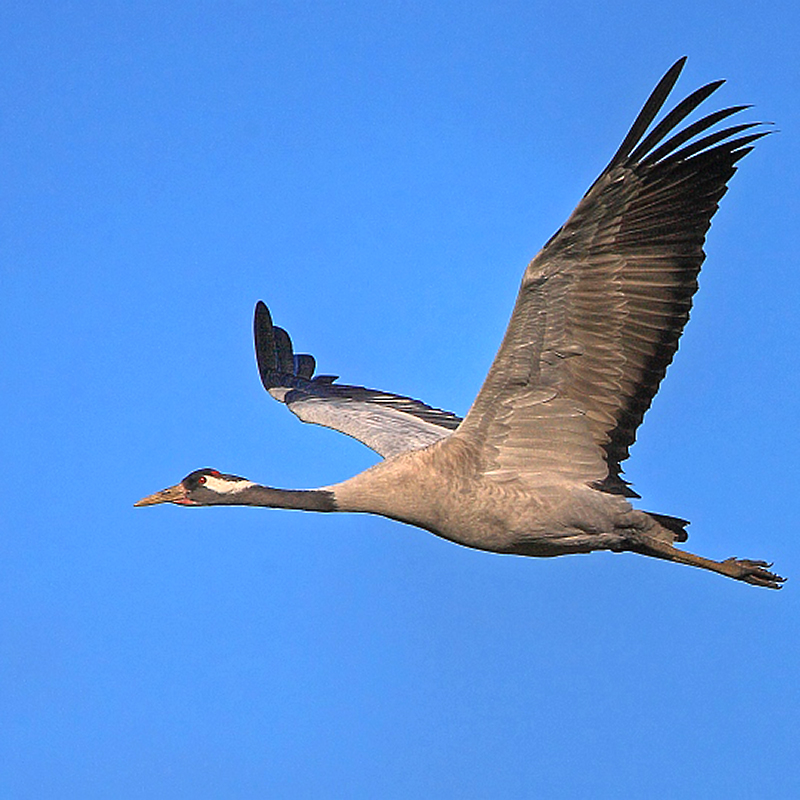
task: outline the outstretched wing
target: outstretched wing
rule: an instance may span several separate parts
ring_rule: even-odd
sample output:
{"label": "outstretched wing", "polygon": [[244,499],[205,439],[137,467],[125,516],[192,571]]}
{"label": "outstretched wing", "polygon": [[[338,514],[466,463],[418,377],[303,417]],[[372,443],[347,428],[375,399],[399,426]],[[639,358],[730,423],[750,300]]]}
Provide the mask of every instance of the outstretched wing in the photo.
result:
{"label": "outstretched wing", "polygon": [[527,267],[506,335],[481,390],[456,436],[471,441],[481,455],[481,470],[498,479],[521,477],[535,481],[582,480],[610,492],[635,496],[620,477],[622,461],[627,458],[637,430],[678,347],[678,341],[688,319],[702,261],[705,235],[738,161],[752,149],[751,143],[767,131],[742,133],[758,123],[738,124],[707,134],[708,128],[748,106],[724,108],[676,131],[683,119],[723,83],[713,82],[690,94],[647,133],[678,77],[686,59],[681,59],[670,69],[652,93],[614,157],[569,218]]}
{"label": "outstretched wing", "polygon": [[263,385],[274,398],[284,403],[301,421],[314,423],[340,431],[360,441],[386,458],[405,451],[418,449],[448,436],[461,423],[461,418],[449,412],[434,408],[411,398],[361,387],[334,383],[338,376],[314,374],[316,366],[313,356],[305,354],[294,355],[290,338],[284,329],[273,325],[267,306],[261,300],[256,304],[254,324],[255,346],[259,371]]}

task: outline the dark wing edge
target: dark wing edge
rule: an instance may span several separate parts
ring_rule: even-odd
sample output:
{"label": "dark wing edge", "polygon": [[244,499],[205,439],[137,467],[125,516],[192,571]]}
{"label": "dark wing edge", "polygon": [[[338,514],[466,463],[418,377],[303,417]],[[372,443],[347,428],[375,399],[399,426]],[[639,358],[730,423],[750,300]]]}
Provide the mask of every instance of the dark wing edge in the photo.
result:
{"label": "dark wing edge", "polygon": [[284,329],[273,324],[269,310],[260,300],[255,307],[254,324],[255,349],[259,372],[263,386],[273,397],[283,403],[303,421],[322,425],[352,436],[385,457],[422,447],[446,437],[460,425],[461,418],[450,412],[430,406],[413,398],[358,386],[336,383],[337,375],[314,375],[317,366],[314,357],[308,354],[295,354],[290,337]]}

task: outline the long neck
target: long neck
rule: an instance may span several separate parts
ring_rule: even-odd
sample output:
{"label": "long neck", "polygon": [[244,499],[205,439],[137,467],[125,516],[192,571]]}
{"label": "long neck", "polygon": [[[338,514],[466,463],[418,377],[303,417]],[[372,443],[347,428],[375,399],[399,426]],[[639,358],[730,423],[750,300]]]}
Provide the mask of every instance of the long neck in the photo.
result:
{"label": "long neck", "polygon": [[239,491],[233,492],[222,500],[223,504],[245,505],[278,508],[326,512],[330,512],[338,510],[333,492],[328,490],[284,490],[255,484],[251,484]]}

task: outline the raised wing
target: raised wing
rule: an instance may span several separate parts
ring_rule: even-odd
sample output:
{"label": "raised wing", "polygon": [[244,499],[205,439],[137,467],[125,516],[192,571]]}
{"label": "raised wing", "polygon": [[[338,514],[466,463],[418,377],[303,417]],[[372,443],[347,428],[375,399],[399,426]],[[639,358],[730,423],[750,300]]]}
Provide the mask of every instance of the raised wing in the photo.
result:
{"label": "raised wing", "polygon": [[340,431],[360,441],[386,458],[405,451],[419,449],[448,436],[461,423],[461,418],[449,412],[434,408],[411,398],[366,388],[335,383],[337,376],[327,375],[314,376],[316,365],[313,356],[305,354],[294,355],[290,338],[284,329],[273,325],[267,306],[261,300],[256,304],[254,324],[255,346],[259,371],[263,385],[274,398],[286,404],[293,413],[304,422],[314,423]]}
{"label": "raised wing", "polygon": [[705,235],[737,162],[752,149],[751,143],[768,131],[742,133],[758,123],[740,124],[705,134],[710,127],[748,106],[726,107],[676,131],[683,119],[723,83],[713,82],[690,94],[647,133],[686,62],[682,58],[670,69],[652,93],[614,157],[569,218],[527,267],[506,335],[485,382],[457,434],[477,445],[483,472],[500,480],[521,477],[535,481],[572,480],[587,482],[606,491],[636,496],[620,477],[622,461],[627,458],[637,430],[678,347],[678,341],[688,319],[702,261]]}

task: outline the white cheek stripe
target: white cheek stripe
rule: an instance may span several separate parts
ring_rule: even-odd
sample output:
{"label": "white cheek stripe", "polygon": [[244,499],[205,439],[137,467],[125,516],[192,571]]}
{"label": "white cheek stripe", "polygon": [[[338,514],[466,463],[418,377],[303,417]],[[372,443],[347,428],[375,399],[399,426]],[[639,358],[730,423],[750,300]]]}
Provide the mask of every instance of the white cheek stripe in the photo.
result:
{"label": "white cheek stripe", "polygon": [[206,481],[205,486],[209,489],[219,494],[229,494],[241,491],[256,484],[250,481],[246,480],[231,481],[218,478],[210,475],[206,475]]}

